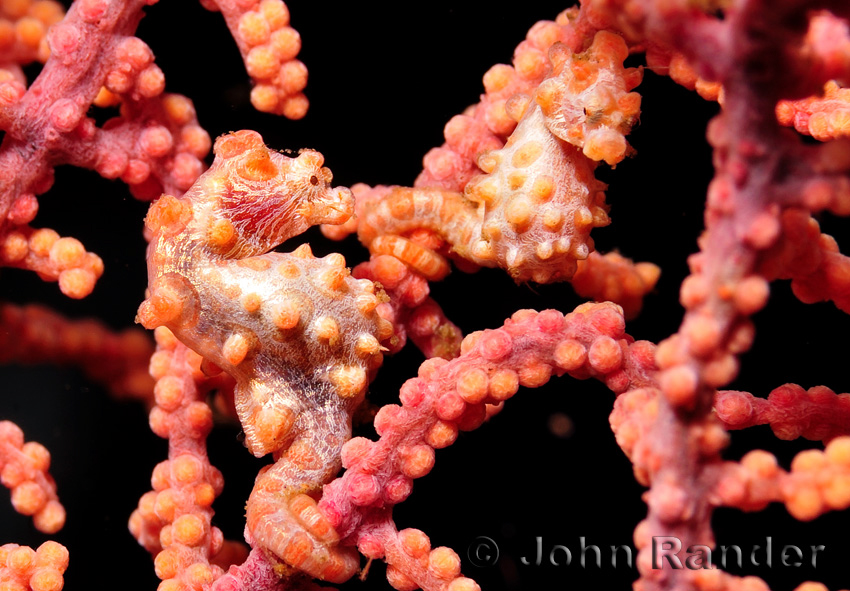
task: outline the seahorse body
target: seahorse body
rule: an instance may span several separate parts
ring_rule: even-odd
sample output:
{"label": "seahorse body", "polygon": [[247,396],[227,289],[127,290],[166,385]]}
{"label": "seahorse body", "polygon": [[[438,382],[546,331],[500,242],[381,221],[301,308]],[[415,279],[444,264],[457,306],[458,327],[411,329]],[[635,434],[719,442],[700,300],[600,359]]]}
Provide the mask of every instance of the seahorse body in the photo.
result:
{"label": "seahorse body", "polygon": [[139,310],[138,319],[147,329],[165,325],[183,342],[236,379],[236,406],[250,452],[259,457],[273,452],[278,462],[259,476],[248,504],[248,529],[253,540],[293,566],[326,580],[339,581],[349,578],[357,568],[357,555],[333,548],[334,533],[313,518],[310,503],[298,495],[315,493],[340,469],[340,447],[350,436],[350,415],[363,398],[369,380],[382,361],[381,342],[392,335],[392,325],[374,312],[380,300],[372,281],[352,279],[341,254],[315,259],[306,244],[290,254],[268,251],[316,223],[342,223],[353,213],[353,199],[348,189],[330,187],[331,175],[318,152],[304,150],[294,159],[267,149],[258,133],[244,131],[218,138],[215,163],[180,200],[164,194],[152,207],[145,222],[152,238],[148,253],[149,293]]}

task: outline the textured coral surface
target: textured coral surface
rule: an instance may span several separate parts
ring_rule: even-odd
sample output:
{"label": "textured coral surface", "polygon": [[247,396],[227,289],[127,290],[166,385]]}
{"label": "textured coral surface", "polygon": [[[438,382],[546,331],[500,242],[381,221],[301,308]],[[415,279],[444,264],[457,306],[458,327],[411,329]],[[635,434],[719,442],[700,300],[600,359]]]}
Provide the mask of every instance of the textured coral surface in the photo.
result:
{"label": "textured coral surface", "polygon": [[[201,123],[213,137],[238,129],[259,129],[266,144],[278,149],[319,149],[334,175],[334,186],[357,183],[411,185],[421,170],[421,156],[442,142],[442,128],[451,117],[479,99],[482,75],[493,63],[509,61],[514,47],[537,20],[554,18],[566,6],[547,2],[498,8],[489,3],[434,3],[412,8],[290,3],[293,21],[305,44],[299,59],[308,64],[310,111],[302,120],[290,121],[255,112],[248,103],[251,87],[221,18],[193,2],[164,0],[149,9],[137,33],[150,45],[167,79],[167,90],[192,97]],[[538,535],[547,550],[557,543],[580,552],[580,536],[601,548],[606,562],[610,545],[632,544],[634,525],[647,514],[630,462],[617,445],[607,420],[615,397],[601,382],[561,377],[538,389],[524,389],[492,420],[439,454],[435,469],[394,512],[398,528],[424,528],[435,546],[449,546],[460,554],[464,572],[487,590],[598,585],[625,590],[637,576],[637,569],[523,565],[522,557],[533,559]],[[127,532],[127,518],[149,486],[151,468],[165,457],[166,445],[148,429],[146,410],[138,403],[116,401],[74,369],[3,366],[0,417],[19,423],[27,439],[43,443],[52,452],[52,468],[69,520],[56,538],[72,552],[65,588],[116,585],[129,589],[154,589],[158,583],[149,556]],[[663,275],[638,318],[627,325],[629,335],[656,343],[677,330],[683,316],[678,290],[702,228],[706,189],[712,174],[711,151],[705,140],[705,126],[718,107],[665,78],[646,72],[638,90],[642,96],[640,120],[627,140],[635,150],[612,170],[602,163],[596,173],[607,184],[612,225],[592,232],[597,249],[660,265]],[[56,186],[42,198],[36,225],[76,237],[104,259],[106,270],[91,297],[70,302],[33,274],[3,269],[0,299],[16,303],[45,302],[72,317],[99,316],[115,328],[131,326],[147,284],[142,231],[147,205],[131,199],[126,186],[71,167],[58,169]],[[787,282],[775,282],[770,307],[757,315],[758,333],[751,352],[743,357],[741,374],[728,386],[764,397],[779,384],[826,385],[841,393],[850,390],[846,377],[846,334],[850,334],[850,320],[829,302],[805,306],[796,301]],[[774,545],[827,546],[817,569],[748,567],[733,574],[758,574],[774,589],[792,589],[805,580],[822,580],[830,589],[847,588],[848,515],[836,512],[802,525],[780,504],[754,515],[721,508],[713,519],[717,541],[750,549],[772,535]],[[432,284],[432,296],[464,333],[499,326],[519,308],[571,310],[582,301],[568,285],[517,285],[506,272],[489,268],[470,275],[454,269],[447,281]],[[241,539],[245,504],[262,461],[250,457],[237,424],[216,427],[209,443],[211,462],[225,473],[225,490],[216,502],[215,523],[229,539]],[[411,346],[387,362],[368,391],[373,405],[397,403],[400,384],[414,376],[423,356]],[[819,445],[804,440],[776,441],[766,425],[734,433],[726,458],[737,459],[756,446],[774,451],[786,470],[797,451]],[[0,543],[11,541],[37,548],[45,539],[29,522],[0,502]],[[315,227],[284,249],[309,241],[317,257],[340,251],[350,266],[369,257],[353,237],[342,243],[328,242]],[[501,553],[496,566],[477,567],[466,554],[481,535],[496,541]],[[345,587],[389,588],[378,560],[362,584],[356,579]],[[824,213],[821,228],[842,243],[843,221]],[[374,438],[372,426],[360,426],[353,433]]]}

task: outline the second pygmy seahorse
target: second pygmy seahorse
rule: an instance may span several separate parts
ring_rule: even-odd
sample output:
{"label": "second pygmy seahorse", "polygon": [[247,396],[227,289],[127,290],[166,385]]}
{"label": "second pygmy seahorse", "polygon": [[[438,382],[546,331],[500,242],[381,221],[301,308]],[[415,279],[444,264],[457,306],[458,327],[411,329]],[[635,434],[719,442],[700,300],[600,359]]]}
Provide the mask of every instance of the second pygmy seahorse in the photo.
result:
{"label": "second pygmy seahorse", "polygon": [[236,378],[236,406],[250,452],[259,457],[272,452],[277,462],[258,477],[247,507],[248,530],[254,544],[269,550],[286,563],[313,576],[335,582],[348,579],[358,568],[357,552],[335,548],[336,534],[317,510],[313,498],[340,469],[340,448],[350,437],[352,412],[362,400],[370,379],[382,361],[382,342],[393,335],[392,324],[376,315],[380,295],[371,281],[352,279],[340,254],[315,259],[306,244],[290,254],[269,251],[316,223],[342,224],[353,212],[353,199],[348,188],[330,188],[331,175],[319,153],[305,149],[293,158],[268,150],[256,132],[242,131],[217,139],[214,164],[181,199],[164,194],[152,207],[145,222],[152,237],[148,252],[149,290],[137,317],[146,328],[167,327],[191,349]]}

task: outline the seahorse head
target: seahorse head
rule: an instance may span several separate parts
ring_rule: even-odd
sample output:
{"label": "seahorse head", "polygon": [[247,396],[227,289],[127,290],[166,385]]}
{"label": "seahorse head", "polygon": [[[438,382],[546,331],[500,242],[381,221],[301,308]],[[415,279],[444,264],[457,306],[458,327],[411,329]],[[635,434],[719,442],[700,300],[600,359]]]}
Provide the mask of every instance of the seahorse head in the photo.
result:
{"label": "seahorse head", "polygon": [[302,150],[295,158],[266,148],[258,132],[240,131],[219,137],[214,146],[215,162],[186,195],[191,201],[196,215],[196,229],[206,233],[211,247],[225,258],[241,258],[265,253],[291,237],[299,234],[315,224],[342,224],[353,214],[354,199],[348,188],[331,188],[332,173],[324,164],[323,156],[314,150]]}

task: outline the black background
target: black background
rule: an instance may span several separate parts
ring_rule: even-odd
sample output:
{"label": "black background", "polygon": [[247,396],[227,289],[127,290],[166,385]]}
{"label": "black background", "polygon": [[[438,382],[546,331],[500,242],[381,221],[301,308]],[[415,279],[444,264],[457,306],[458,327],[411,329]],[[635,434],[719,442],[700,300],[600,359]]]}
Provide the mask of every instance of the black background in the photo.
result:
{"label": "black background", "polygon": [[[310,114],[297,123],[255,112],[248,103],[250,85],[222,18],[192,2],[165,0],[149,9],[138,33],[154,50],[170,90],[194,99],[201,123],[213,137],[231,130],[255,128],[274,149],[312,147],[322,152],[338,183],[409,184],[415,179],[426,151],[442,143],[443,124],[479,98],[482,74],[494,63],[508,63],[516,45],[535,21],[554,17],[564,6],[542,1],[501,8],[482,2],[429,2],[408,7],[353,3],[330,5],[293,1],[289,10],[305,45],[300,57],[310,69]],[[412,497],[396,509],[398,526],[423,528],[436,545],[450,545],[464,558],[463,571],[488,589],[564,588],[592,584],[626,590],[636,575],[634,568],[524,567],[519,560],[533,551],[535,537],[576,550],[581,536],[600,547],[631,543],[631,531],[646,512],[628,462],[615,443],[607,421],[614,396],[600,384],[561,378],[538,390],[522,390],[496,419],[439,453],[433,474],[417,482]],[[54,537],[72,550],[66,589],[98,588],[153,589],[157,583],[150,558],[126,532],[126,521],[141,494],[148,490],[151,468],[166,456],[166,444],[151,433],[140,405],[116,402],[73,370],[10,367],[1,369],[0,417],[11,419],[52,451],[60,495],[69,515],[66,528]],[[638,154],[612,171],[600,166],[599,176],[610,184],[611,226],[594,232],[597,248],[660,264],[664,272],[642,315],[627,328],[633,336],[658,341],[675,331],[682,317],[677,291],[702,226],[703,197],[713,169],[703,129],[717,107],[649,72],[639,90],[643,96],[641,122],[629,138]],[[30,273],[3,270],[0,298],[16,302],[43,301],[74,317],[97,315],[116,328],[131,325],[146,283],[141,228],[147,205],[133,200],[122,184],[101,179],[95,173],[60,167],[55,188],[40,198],[41,211],[34,224],[77,237],[104,258],[107,270],[91,297],[72,302]],[[765,394],[782,383],[825,384],[840,392],[848,390],[844,343],[849,321],[830,304],[806,306],[795,301],[786,284],[776,284],[771,307],[757,315],[758,336],[733,387]],[[780,567],[735,571],[765,577],[774,589],[790,589],[806,579],[822,579],[832,590],[848,583],[840,571],[850,547],[841,534],[849,525],[846,515],[830,515],[801,526],[781,506],[753,515],[721,509],[713,520],[719,543],[752,547],[772,535],[775,546],[826,544],[816,571]],[[516,286],[502,271],[485,270],[471,276],[456,271],[431,292],[464,332],[497,326],[518,308],[571,310],[579,301],[568,285]],[[261,462],[251,457],[240,443],[238,425],[219,427],[210,439],[211,460],[224,471],[227,483],[214,520],[229,537],[241,538],[243,505]],[[410,347],[386,363],[369,396],[377,405],[396,401],[399,385],[414,374],[422,355]],[[820,444],[777,441],[766,427],[735,435],[728,456],[735,459],[754,447],[770,447],[786,466],[795,451]],[[0,490],[0,541],[36,545],[45,539],[27,519],[14,513]],[[478,569],[467,560],[466,550],[479,535],[494,539],[502,552],[496,567]],[[368,255],[354,240],[334,245],[313,231],[306,236],[317,255],[340,250],[352,266]],[[388,589],[381,566],[375,565],[365,583],[351,582],[347,588]],[[570,437],[558,437],[547,428],[551,418],[562,414],[574,423]],[[840,239],[841,221],[826,216],[821,222]]]}

